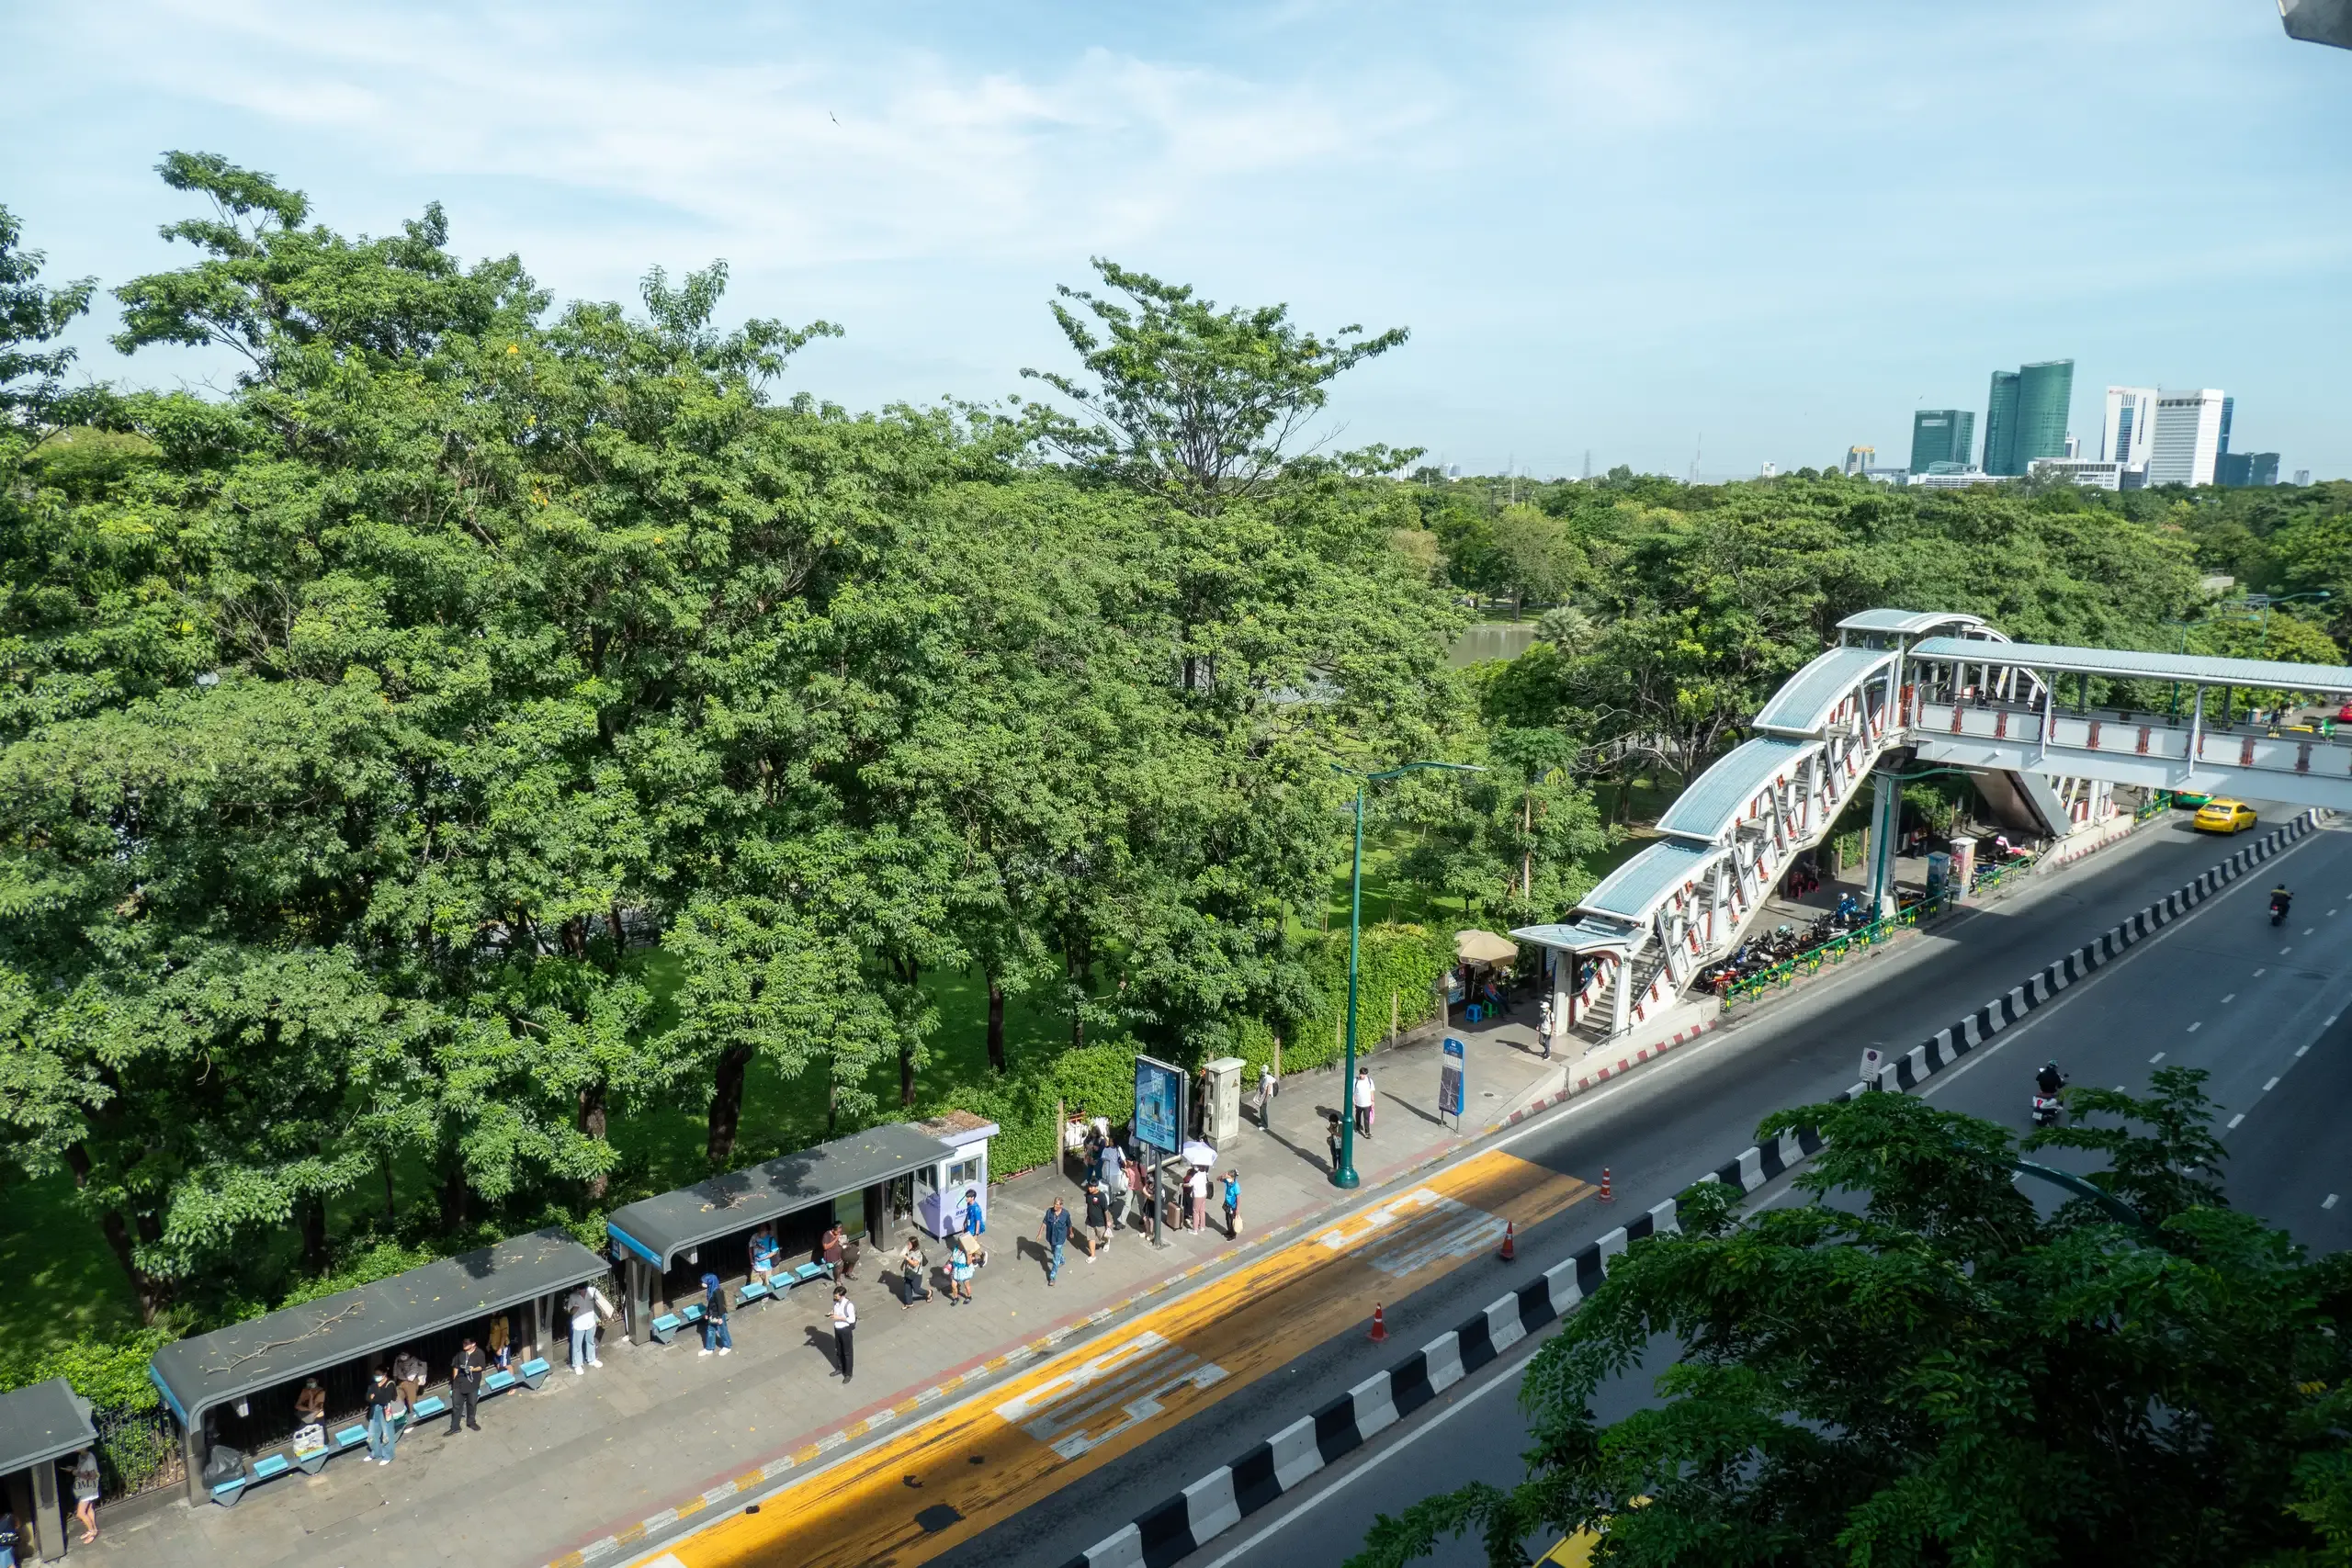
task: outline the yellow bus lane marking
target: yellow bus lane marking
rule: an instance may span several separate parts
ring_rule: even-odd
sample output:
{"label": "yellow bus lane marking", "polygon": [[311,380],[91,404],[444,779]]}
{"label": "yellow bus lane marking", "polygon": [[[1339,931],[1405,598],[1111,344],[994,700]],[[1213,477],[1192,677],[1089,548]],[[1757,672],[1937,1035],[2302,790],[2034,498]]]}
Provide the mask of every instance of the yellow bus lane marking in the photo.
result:
{"label": "yellow bus lane marking", "polygon": [[1498,1149],[1433,1176],[1376,1208],[1284,1245],[1088,1344],[1043,1361],[992,1391],[761,1499],[757,1515],[738,1509],[639,1564],[645,1568],[854,1568],[867,1563],[912,1568],[967,1540],[1368,1318],[1374,1301],[1393,1301],[1491,1252],[1506,1219],[1536,1223],[1592,1194],[1591,1186]]}

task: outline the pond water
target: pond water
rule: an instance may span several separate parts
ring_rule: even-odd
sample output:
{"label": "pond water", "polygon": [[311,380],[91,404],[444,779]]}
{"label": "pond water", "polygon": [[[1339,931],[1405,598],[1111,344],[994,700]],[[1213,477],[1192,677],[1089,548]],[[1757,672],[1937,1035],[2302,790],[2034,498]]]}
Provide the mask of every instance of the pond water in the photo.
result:
{"label": "pond water", "polygon": [[1471,624],[1449,649],[1448,664],[1458,669],[1480,661],[1516,658],[1534,641],[1538,625],[1532,618],[1518,622],[1483,622]]}

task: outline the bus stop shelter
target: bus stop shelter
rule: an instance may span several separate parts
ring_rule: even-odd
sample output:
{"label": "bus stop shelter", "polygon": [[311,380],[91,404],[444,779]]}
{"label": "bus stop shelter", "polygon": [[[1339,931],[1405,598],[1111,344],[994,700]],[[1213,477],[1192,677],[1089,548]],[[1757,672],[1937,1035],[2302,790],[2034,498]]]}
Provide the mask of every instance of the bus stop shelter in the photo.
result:
{"label": "bus stop shelter", "polygon": [[917,1170],[933,1169],[954,1152],[942,1139],[908,1124],[891,1123],[623,1207],[608,1217],[615,1255],[623,1264],[623,1294],[630,1338],[641,1344],[671,1319],[658,1309],[669,1301],[700,1294],[695,1281],[707,1271],[727,1281],[749,1275],[749,1238],[762,1227],[774,1224],[781,1254],[808,1256],[837,1213],[837,1200],[854,1192],[863,1196],[860,1216],[867,1234],[878,1232],[889,1219],[892,1187],[901,1185],[910,1194]]}
{"label": "bus stop shelter", "polygon": [[88,1402],[74,1393],[65,1379],[57,1378],[0,1394],[0,1487],[40,1561],[55,1561],[66,1552],[66,1537],[57,1461],[96,1444]]}
{"label": "bus stop shelter", "polygon": [[[167,1346],[154,1355],[149,1371],[182,1430],[190,1502],[233,1502],[245,1485],[314,1465],[359,1444],[347,1414],[360,1408],[370,1372],[401,1348],[414,1348],[439,1381],[464,1337],[503,1313],[522,1325],[514,1338],[541,1377],[556,1301],[567,1291],[606,1276],[610,1264],[560,1228],[548,1228]],[[296,1454],[288,1440],[297,1426],[293,1401],[303,1379],[318,1375],[328,1398],[329,1448]],[[216,1442],[228,1443],[246,1457],[238,1478],[204,1480],[205,1463]]]}

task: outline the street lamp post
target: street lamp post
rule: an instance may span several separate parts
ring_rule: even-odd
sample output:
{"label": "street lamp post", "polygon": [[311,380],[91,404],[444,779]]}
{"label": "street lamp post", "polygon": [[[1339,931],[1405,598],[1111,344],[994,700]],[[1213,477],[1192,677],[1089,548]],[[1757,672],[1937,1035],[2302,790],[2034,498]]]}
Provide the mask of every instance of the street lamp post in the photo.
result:
{"label": "street lamp post", "polygon": [[1340,1152],[1330,1179],[1333,1186],[1345,1190],[1356,1189],[1360,1179],[1353,1163],[1354,1123],[1353,1082],[1355,1077],[1363,812],[1368,784],[1391,779],[1414,771],[1430,770],[1474,773],[1485,770],[1470,765],[1434,761],[1413,761],[1383,771],[1361,773],[1331,763],[1333,770],[1356,780],[1347,1002],[1340,1109],[1342,1116]]}

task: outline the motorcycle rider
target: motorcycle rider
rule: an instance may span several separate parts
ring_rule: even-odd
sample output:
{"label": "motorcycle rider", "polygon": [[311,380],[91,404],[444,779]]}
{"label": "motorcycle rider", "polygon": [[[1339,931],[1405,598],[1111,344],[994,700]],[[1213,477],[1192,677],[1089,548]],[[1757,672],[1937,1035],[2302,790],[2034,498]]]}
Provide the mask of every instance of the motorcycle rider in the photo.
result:
{"label": "motorcycle rider", "polygon": [[2045,1098],[2055,1098],[2067,1080],[2052,1060],[2037,1071],[2036,1081],[2040,1094]]}

